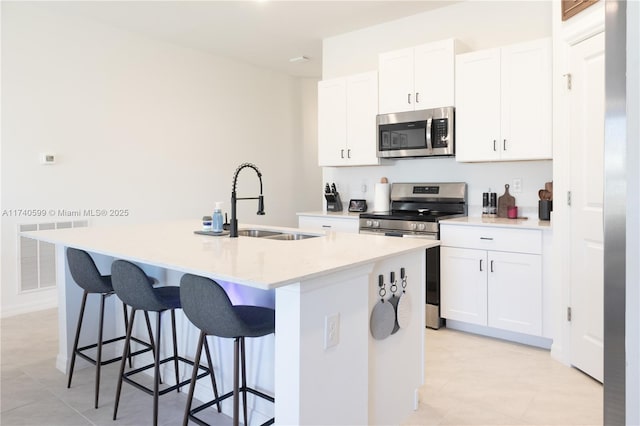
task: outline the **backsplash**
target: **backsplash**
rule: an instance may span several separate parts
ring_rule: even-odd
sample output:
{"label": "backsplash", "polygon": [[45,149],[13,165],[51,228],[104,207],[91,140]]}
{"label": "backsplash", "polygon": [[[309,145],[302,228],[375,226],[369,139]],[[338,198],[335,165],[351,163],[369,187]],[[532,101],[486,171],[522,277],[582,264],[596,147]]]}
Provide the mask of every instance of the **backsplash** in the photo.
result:
{"label": "backsplash", "polygon": [[[552,161],[495,162],[491,163],[458,163],[452,158],[431,158],[427,159],[415,159],[387,160],[382,166],[352,167],[324,167],[323,172],[323,182],[335,182],[345,204],[352,198],[366,199],[371,210],[373,204],[375,183],[380,182],[380,177],[387,177],[390,183],[399,182],[466,182],[468,186],[468,207],[470,216],[480,216],[482,212],[482,193],[490,190],[500,196],[504,193],[505,184],[510,184],[510,194],[514,196],[521,216],[537,218],[538,210],[538,190],[544,187],[544,183],[552,180]],[[522,188],[520,192],[514,192],[513,179],[520,179]],[[323,197],[322,188],[318,188],[318,197]]]}

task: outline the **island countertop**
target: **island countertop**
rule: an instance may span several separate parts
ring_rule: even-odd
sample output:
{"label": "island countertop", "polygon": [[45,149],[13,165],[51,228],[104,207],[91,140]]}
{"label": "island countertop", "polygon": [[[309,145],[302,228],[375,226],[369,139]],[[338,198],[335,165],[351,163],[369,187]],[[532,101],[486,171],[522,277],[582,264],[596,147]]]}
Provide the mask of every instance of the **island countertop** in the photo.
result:
{"label": "island countertop", "polygon": [[262,289],[273,289],[306,279],[321,276],[387,257],[439,245],[439,241],[416,239],[409,239],[335,232],[307,231],[303,229],[244,224],[239,229],[265,229],[296,233],[301,232],[322,235],[316,238],[287,241],[242,236],[235,238],[194,234],[201,226],[201,222],[188,220],[142,224],[64,229],[23,232],[23,236],[118,258],[124,256],[133,261],[236,283]]}

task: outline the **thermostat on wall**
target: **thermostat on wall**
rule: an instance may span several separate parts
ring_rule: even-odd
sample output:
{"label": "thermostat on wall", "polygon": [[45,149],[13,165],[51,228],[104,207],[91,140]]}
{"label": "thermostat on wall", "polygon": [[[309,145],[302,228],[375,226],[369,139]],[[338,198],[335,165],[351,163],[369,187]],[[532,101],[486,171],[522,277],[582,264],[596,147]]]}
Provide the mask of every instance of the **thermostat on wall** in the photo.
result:
{"label": "thermostat on wall", "polygon": [[56,160],[56,158],[55,154],[49,153],[44,153],[40,154],[40,163],[44,165],[48,165],[55,164]]}

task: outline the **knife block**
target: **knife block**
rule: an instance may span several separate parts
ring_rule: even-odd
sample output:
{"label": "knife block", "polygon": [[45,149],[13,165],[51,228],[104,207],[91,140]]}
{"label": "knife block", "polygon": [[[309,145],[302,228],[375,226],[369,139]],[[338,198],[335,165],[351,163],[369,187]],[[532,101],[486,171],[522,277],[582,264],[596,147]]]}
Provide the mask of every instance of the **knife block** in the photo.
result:
{"label": "knife block", "polygon": [[327,202],[327,212],[342,212],[343,208],[339,193],[337,192],[325,192],[325,198]]}

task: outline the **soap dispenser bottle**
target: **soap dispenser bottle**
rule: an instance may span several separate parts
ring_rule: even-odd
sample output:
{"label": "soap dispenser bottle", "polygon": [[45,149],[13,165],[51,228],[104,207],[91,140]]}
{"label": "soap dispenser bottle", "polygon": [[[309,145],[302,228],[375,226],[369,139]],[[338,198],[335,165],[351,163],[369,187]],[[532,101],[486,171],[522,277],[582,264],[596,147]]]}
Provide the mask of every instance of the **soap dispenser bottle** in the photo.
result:
{"label": "soap dispenser bottle", "polygon": [[212,231],[215,232],[220,232],[220,234],[223,230],[223,225],[222,206],[222,202],[216,202],[215,207],[212,218]]}

